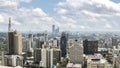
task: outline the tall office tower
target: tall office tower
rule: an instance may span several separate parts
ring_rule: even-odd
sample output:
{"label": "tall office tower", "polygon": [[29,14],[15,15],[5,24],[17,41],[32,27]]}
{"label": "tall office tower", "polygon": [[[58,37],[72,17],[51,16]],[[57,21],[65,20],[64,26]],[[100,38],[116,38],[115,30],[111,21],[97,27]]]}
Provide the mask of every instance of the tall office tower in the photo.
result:
{"label": "tall office tower", "polygon": [[9,22],[8,31],[12,30],[11,29],[11,18],[9,18]]}
{"label": "tall office tower", "polygon": [[33,47],[32,49],[33,43],[33,35],[31,34],[28,35],[29,41],[28,49],[29,47],[28,51],[31,52],[33,51]]}
{"label": "tall office tower", "polygon": [[41,66],[47,68],[47,49],[42,49],[41,58]]}
{"label": "tall office tower", "polygon": [[37,64],[39,64],[41,60],[41,50],[43,49],[39,48],[35,48],[34,51],[34,62]]}
{"label": "tall office tower", "polygon": [[8,48],[9,52],[9,54],[12,54],[10,55],[14,54],[18,54],[18,55],[22,54],[22,35],[19,33],[15,31],[11,30],[8,32],[8,41],[9,47],[8,45],[9,50]]}
{"label": "tall office tower", "polygon": [[51,68],[54,64],[55,65],[59,62],[61,61],[61,53],[60,49],[51,49],[51,55],[50,53],[51,57]]}
{"label": "tall office tower", "polygon": [[61,53],[60,55],[60,49],[42,49],[41,56],[41,63],[42,65],[40,66],[47,68],[52,68],[52,66],[56,65],[59,61],[60,63],[60,57]]}
{"label": "tall office tower", "polygon": [[15,50],[14,39],[14,33],[16,33],[12,30],[11,29],[8,33],[8,50],[9,54],[15,54]]}
{"label": "tall office tower", "polygon": [[60,43],[61,55],[62,57],[66,57],[66,52],[67,40],[66,33],[63,32],[61,38],[60,39]]}
{"label": "tall office tower", "polygon": [[15,54],[20,55],[22,54],[22,37],[21,33],[15,32],[14,39],[15,50]]}
{"label": "tall office tower", "polygon": [[98,41],[96,41],[84,40],[83,43],[84,50],[84,54],[93,54],[98,52]]}
{"label": "tall office tower", "polygon": [[83,48],[82,44],[81,44],[76,41],[74,41],[73,45],[69,47],[69,58],[71,63],[83,64],[83,60],[84,62],[83,57]]}
{"label": "tall office tower", "polygon": [[23,52],[25,52],[29,51],[29,46],[28,48],[29,44],[29,39],[25,37],[23,37],[22,42],[23,48]]}
{"label": "tall office tower", "polygon": [[52,25],[52,33],[56,32],[55,31],[55,25]]}

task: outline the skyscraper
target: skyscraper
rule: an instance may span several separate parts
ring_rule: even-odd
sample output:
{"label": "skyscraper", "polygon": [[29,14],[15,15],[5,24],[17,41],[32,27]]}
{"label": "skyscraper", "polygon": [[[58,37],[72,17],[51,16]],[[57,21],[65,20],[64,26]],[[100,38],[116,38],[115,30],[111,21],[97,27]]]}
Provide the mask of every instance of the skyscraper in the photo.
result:
{"label": "skyscraper", "polygon": [[11,30],[8,32],[8,46],[9,54],[18,54],[18,55],[22,54],[22,38],[21,34],[15,31]]}
{"label": "skyscraper", "polygon": [[15,54],[20,55],[22,54],[22,37],[21,33],[15,32],[14,39],[15,50]]}
{"label": "skyscraper", "polygon": [[55,31],[55,25],[52,25],[52,33],[56,32]]}
{"label": "skyscraper", "polygon": [[15,54],[19,54],[17,55],[22,54],[22,38],[21,34],[13,30],[11,30],[11,18],[9,18],[8,32],[8,52],[10,55]]}
{"label": "skyscraper", "polygon": [[69,47],[69,54],[70,62],[75,63],[83,64],[83,48],[82,44],[78,43],[80,42],[74,41],[73,45]]}
{"label": "skyscraper", "polygon": [[66,33],[63,32],[61,38],[60,39],[60,43],[61,55],[62,57],[66,57],[66,52],[67,40]]}
{"label": "skyscraper", "polygon": [[14,40],[14,31],[12,30],[8,32],[8,50],[9,54],[14,54],[15,53],[15,49]]}
{"label": "skyscraper", "polygon": [[34,62],[39,64],[41,60],[41,53],[42,49],[40,48],[35,48],[34,51]]}
{"label": "skyscraper", "polygon": [[84,40],[83,43],[84,50],[84,54],[93,54],[98,52],[98,41],[88,40]]}

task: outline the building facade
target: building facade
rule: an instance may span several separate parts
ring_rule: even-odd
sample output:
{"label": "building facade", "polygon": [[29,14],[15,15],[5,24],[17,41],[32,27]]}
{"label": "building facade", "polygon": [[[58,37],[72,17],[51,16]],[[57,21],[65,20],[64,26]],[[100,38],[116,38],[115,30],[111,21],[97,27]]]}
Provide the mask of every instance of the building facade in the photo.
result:
{"label": "building facade", "polygon": [[98,52],[98,41],[85,40],[83,41],[84,53],[85,54],[93,54]]}

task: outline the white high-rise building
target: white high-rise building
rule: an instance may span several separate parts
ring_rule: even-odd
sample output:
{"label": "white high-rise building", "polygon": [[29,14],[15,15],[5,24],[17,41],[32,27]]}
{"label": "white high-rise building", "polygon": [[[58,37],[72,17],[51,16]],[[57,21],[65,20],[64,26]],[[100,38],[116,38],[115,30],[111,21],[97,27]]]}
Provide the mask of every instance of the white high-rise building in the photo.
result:
{"label": "white high-rise building", "polygon": [[47,58],[47,50],[46,49],[42,49],[41,58],[43,68],[44,67],[48,66],[47,65],[46,63],[47,59],[46,56]]}
{"label": "white high-rise building", "polygon": [[84,62],[83,57],[83,48],[82,44],[81,44],[76,41],[74,41],[74,42],[69,48],[69,52],[68,56],[71,63],[76,63],[83,64],[83,60]]}
{"label": "white high-rise building", "polygon": [[43,67],[50,68],[55,65],[60,61],[60,49],[42,49],[41,52],[42,50],[41,55],[41,66]]}

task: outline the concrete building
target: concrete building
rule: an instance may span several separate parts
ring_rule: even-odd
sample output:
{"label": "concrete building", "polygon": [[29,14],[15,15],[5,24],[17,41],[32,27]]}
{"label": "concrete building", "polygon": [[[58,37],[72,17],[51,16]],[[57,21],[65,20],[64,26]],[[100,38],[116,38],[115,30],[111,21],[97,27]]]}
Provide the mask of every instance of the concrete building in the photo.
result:
{"label": "concrete building", "polygon": [[29,51],[29,39],[27,37],[23,37],[22,40],[23,50],[21,51],[25,52]]}
{"label": "concrete building", "polygon": [[[7,66],[0,66],[0,68],[13,68],[13,67]],[[23,68],[21,66],[17,66],[15,67],[14,68]]]}
{"label": "concrete building", "polygon": [[5,65],[4,56],[4,49],[2,49],[1,52],[1,65],[5,66],[3,65]]}
{"label": "concrete building", "polygon": [[83,60],[84,62],[83,57],[83,48],[82,44],[81,44],[76,41],[74,41],[74,44],[70,46],[69,51],[69,59],[71,63],[74,63],[83,64]]}
{"label": "concrete building", "polygon": [[60,49],[42,49],[41,58],[41,63],[40,63],[42,67],[51,68],[53,67],[51,66],[55,66],[59,61],[60,63],[60,56],[61,52],[60,54]]}
{"label": "concrete building", "polygon": [[87,68],[111,68],[110,64],[109,64],[105,58],[102,58],[104,57],[100,54],[96,54],[94,55],[89,55],[87,58]]}
{"label": "concrete building", "polygon": [[36,48],[42,48],[42,46],[44,43],[44,41],[42,41],[38,38],[36,38],[35,42],[36,40]]}
{"label": "concrete building", "polygon": [[49,47],[54,48],[60,48],[59,41],[59,39],[57,38],[53,38],[49,40]]}
{"label": "concrete building", "polygon": [[112,42],[112,46],[118,46],[118,45],[120,42],[120,37],[119,36],[115,36],[111,38]]}
{"label": "concrete building", "polygon": [[5,55],[5,59],[6,57],[5,62],[5,66],[13,66],[11,67],[19,66],[23,66],[23,57],[18,55]]}
{"label": "concrete building", "polygon": [[21,33],[16,32],[14,36],[14,40],[15,50],[15,54],[20,55],[22,54],[22,37]]}
{"label": "concrete building", "polygon": [[112,59],[114,60],[113,64],[114,68],[120,68],[120,57],[116,57]]}
{"label": "concrete building", "polygon": [[80,64],[68,63],[66,67],[67,68],[82,68],[82,65]]}
{"label": "concrete building", "polygon": [[57,63],[61,61],[61,53],[60,49],[51,49],[51,55],[50,53],[51,57],[51,68],[52,66],[52,65],[56,65]]}
{"label": "concrete building", "polygon": [[34,49],[34,62],[37,64],[39,64],[41,60],[41,50],[43,49],[39,48],[35,48],[37,49]]}

